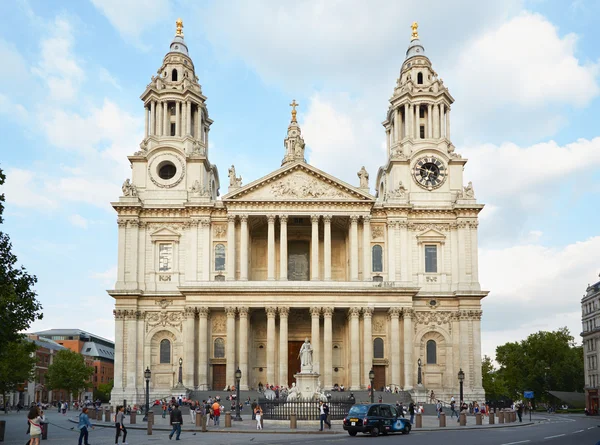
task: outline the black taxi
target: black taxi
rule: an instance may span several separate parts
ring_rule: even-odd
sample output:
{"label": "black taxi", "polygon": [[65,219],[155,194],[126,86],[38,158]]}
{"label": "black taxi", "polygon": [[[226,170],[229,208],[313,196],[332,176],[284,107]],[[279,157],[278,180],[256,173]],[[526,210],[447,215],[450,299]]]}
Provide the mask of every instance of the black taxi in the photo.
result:
{"label": "black taxi", "polygon": [[379,403],[373,404],[356,404],[351,407],[348,414],[343,420],[343,428],[348,432],[350,436],[355,436],[359,432],[371,435],[375,437],[381,434],[385,435],[389,433],[400,432],[403,434],[409,434],[411,430],[412,426],[408,420],[401,417],[399,412],[394,405]]}

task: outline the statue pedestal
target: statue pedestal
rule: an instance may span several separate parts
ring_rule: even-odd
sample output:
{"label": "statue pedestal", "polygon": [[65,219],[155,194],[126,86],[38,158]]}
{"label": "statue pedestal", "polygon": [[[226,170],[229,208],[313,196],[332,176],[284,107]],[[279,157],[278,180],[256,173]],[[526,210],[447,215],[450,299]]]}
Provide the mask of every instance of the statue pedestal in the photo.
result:
{"label": "statue pedestal", "polygon": [[300,400],[312,400],[318,388],[320,391],[319,384],[319,380],[320,374],[311,372],[301,372],[293,375],[296,380],[296,385],[300,394],[299,396]]}
{"label": "statue pedestal", "polygon": [[423,386],[422,384],[419,384],[413,388],[414,389],[408,392],[411,394],[412,398],[415,403],[423,403],[423,404],[427,403],[427,399],[428,395],[427,391]]}

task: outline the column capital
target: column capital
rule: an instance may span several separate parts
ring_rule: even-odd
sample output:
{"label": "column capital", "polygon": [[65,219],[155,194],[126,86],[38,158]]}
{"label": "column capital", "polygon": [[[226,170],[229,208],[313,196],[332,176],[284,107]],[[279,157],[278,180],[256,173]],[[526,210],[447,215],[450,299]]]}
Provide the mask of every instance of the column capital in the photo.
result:
{"label": "column capital", "polygon": [[395,319],[393,318],[398,319],[401,313],[401,308],[397,307],[391,307],[388,311],[390,318]]}
{"label": "column capital", "polygon": [[185,307],[184,312],[184,317],[187,319],[194,319],[196,314],[196,308],[194,307]]}
{"label": "column capital", "polygon": [[357,215],[350,215],[350,221],[352,224],[356,224],[358,222],[359,216]]}
{"label": "column capital", "polygon": [[314,223],[318,223],[320,216],[320,215],[313,214],[312,216],[311,214],[311,221],[314,225]]}
{"label": "column capital", "polygon": [[319,307],[311,307],[310,310],[311,316],[314,317],[319,317],[321,312],[321,308]]}
{"label": "column capital", "polygon": [[404,308],[403,307],[402,312],[403,319],[413,319],[415,315],[415,312],[413,308]]}
{"label": "column capital", "polygon": [[277,312],[277,308],[273,306],[268,306],[264,308],[266,309],[265,310],[268,318],[273,318],[275,317]]}
{"label": "column capital", "polygon": [[370,307],[367,307],[363,308],[363,317],[366,318],[371,318],[374,311],[374,308]]}
{"label": "column capital", "polygon": [[247,214],[238,215],[240,216],[240,221],[243,223],[247,223],[248,219],[248,215]]}
{"label": "column capital", "polygon": [[327,215],[323,215],[323,219],[324,223],[330,223],[332,219],[332,215],[326,214]]}
{"label": "column capital", "polygon": [[124,319],[126,315],[125,312],[127,311],[120,310],[116,310],[116,308],[113,312],[114,317],[116,320],[120,320]]}
{"label": "column capital", "polygon": [[280,306],[278,309],[280,317],[280,318],[285,317],[286,319],[289,315],[290,308],[286,306]]}
{"label": "column capital", "polygon": [[210,313],[210,309],[207,307],[199,307],[198,310],[198,314],[200,318],[207,318]]}
{"label": "column capital", "polygon": [[228,214],[227,217],[228,222],[231,223],[235,223],[236,217],[236,215],[232,214]]}
{"label": "column capital", "polygon": [[210,227],[211,223],[211,222],[210,218],[204,218],[200,220],[200,225],[201,223],[202,227]]}
{"label": "column capital", "polygon": [[274,224],[276,217],[276,215],[275,215],[269,214],[271,215],[266,215],[267,220],[269,224]]}
{"label": "column capital", "polygon": [[240,306],[242,307],[238,307],[238,312],[241,319],[242,315],[243,317],[247,317],[249,313],[249,308],[246,306]]}
{"label": "column capital", "polygon": [[397,225],[397,221],[394,221],[391,220],[387,221],[387,227],[390,229],[394,229]]}
{"label": "column capital", "polygon": [[371,215],[364,215],[363,218],[363,223],[365,223],[369,224],[371,221]]}
{"label": "column capital", "polygon": [[331,318],[333,315],[334,311],[334,307],[322,307],[324,319],[325,318]]}
{"label": "column capital", "polygon": [[358,318],[360,314],[360,308],[356,307],[352,307],[348,309],[348,318]]}
{"label": "column capital", "polygon": [[225,307],[226,316],[229,318],[231,317],[235,317],[236,313],[236,308],[234,307],[228,306],[230,307]]}
{"label": "column capital", "polygon": [[287,224],[288,218],[288,216],[286,215],[279,215],[280,223],[283,224]]}

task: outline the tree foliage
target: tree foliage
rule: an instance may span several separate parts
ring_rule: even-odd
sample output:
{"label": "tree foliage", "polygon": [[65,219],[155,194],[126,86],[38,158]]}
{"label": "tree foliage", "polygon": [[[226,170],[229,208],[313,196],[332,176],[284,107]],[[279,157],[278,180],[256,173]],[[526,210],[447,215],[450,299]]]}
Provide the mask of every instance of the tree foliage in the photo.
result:
{"label": "tree foliage", "polygon": [[25,383],[33,377],[34,369],[37,359],[35,355],[36,347],[36,343],[26,340],[23,336],[16,340],[4,344],[0,351],[0,394],[2,394],[4,400],[6,400],[6,393],[13,391],[17,389],[17,385]]}
{"label": "tree foliage", "polygon": [[98,399],[102,402],[105,403],[110,401],[110,395],[112,390],[114,386],[114,381],[111,381],[107,383],[103,383],[99,384],[97,389],[94,392],[94,400]]}
{"label": "tree foliage", "polygon": [[522,397],[523,391],[528,390],[533,390],[537,400],[550,400],[548,390],[565,391],[583,391],[584,381],[583,347],[575,345],[574,340],[568,329],[565,327],[553,332],[541,331],[530,335],[524,340],[520,342],[510,342],[496,348],[496,360],[500,366],[497,373],[504,382],[508,396],[514,399]]}
{"label": "tree foliage", "polygon": [[[9,236],[0,230],[0,350],[6,349],[8,343],[19,340],[21,332],[29,328],[30,324],[37,319],[42,319],[42,307],[36,298],[36,293],[33,287],[38,279],[33,275],[29,275],[24,267],[17,267],[17,258],[12,252],[12,246]],[[0,225],[3,221],[2,215],[4,208],[4,194],[0,194]],[[5,176],[0,168],[0,186],[4,184]]]}
{"label": "tree foliage", "polygon": [[56,353],[53,363],[49,367],[46,375],[47,381],[47,385],[49,389],[63,389],[68,391],[75,396],[89,385],[89,378],[94,374],[94,369],[86,365],[84,356],[76,352],[69,350],[61,350]]}
{"label": "tree foliage", "polygon": [[502,375],[494,366],[490,357],[484,356],[482,363],[482,380],[487,400],[499,400],[508,397],[508,392]]}

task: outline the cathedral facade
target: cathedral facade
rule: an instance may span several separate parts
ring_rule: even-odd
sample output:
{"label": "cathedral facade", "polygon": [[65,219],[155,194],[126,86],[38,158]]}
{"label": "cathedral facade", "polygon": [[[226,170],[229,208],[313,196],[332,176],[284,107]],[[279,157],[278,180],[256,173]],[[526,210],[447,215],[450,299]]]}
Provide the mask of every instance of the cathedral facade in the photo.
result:
{"label": "cathedral facade", "polygon": [[145,137],[138,151],[131,155],[132,179],[124,181],[122,197],[112,204],[118,215],[118,279],[110,294],[115,300],[115,371],[113,399],[142,403],[145,392],[144,370],[151,369],[150,394],[153,399],[172,395],[182,369],[182,385],[189,390],[222,390],[235,384],[235,370],[241,370],[241,389],[253,389],[262,384],[290,386],[300,368],[299,349],[307,337],[313,346],[313,367],[326,391],[338,384],[352,390],[367,389],[373,369],[375,389],[387,386],[415,394],[433,391],[445,401],[459,393],[458,372],[463,370],[465,400],[483,400],[480,330],[482,292],[478,279],[478,214],[484,206],[476,202],[472,184],[463,185],[463,169],[467,161],[456,152],[450,138],[450,114],[453,97],[433,69],[415,29],[383,122],[387,144],[387,159],[377,173],[372,195],[367,170],[359,169],[357,184],[348,184],[305,162],[304,142],[293,102],[281,166],[266,176],[244,185],[231,165],[227,193],[219,198],[220,182],[218,168],[209,162],[209,132],[212,121],[178,20],[177,32],[160,68],[141,97],[145,112]]}

